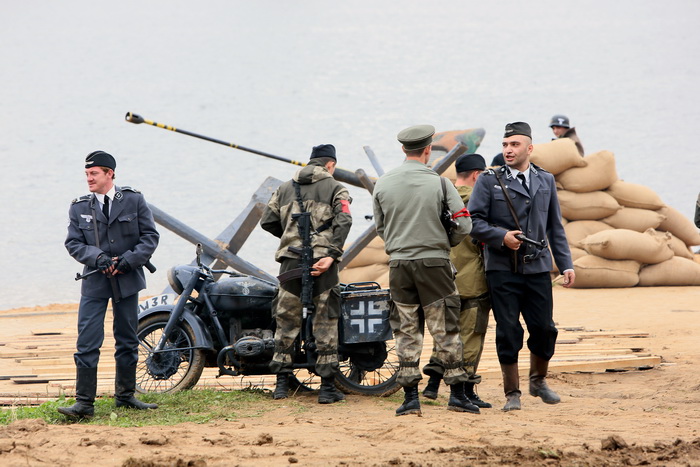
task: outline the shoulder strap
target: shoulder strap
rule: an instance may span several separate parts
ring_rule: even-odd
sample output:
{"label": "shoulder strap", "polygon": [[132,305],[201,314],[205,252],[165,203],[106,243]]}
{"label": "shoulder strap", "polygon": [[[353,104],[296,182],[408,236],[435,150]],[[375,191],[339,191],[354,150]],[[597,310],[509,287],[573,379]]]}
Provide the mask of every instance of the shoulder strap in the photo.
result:
{"label": "shoulder strap", "polygon": [[506,187],[502,179],[498,174],[498,171],[493,171],[496,177],[504,194],[505,199],[516,226],[518,230],[523,230],[520,226],[518,218],[515,212],[515,210],[509,195]]}

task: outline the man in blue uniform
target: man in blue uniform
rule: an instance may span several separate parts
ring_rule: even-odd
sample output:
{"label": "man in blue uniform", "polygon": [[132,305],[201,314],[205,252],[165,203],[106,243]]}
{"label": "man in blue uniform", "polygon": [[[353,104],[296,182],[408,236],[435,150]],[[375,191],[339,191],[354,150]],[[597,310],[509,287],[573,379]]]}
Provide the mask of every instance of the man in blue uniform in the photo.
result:
{"label": "man in blue uniform", "polygon": [[[473,221],[472,236],[485,244],[485,266],[495,320],[497,352],[502,371],[507,402],[504,411],[521,409],[518,370],[518,354],[523,344],[524,332],[519,320],[521,313],[528,329],[529,337],[527,344],[531,354],[529,380],[530,395],[541,397],[545,403],[554,404],[560,402],[559,396],[549,388],[545,380],[549,361],[553,355],[558,332],[553,321],[552,287],[549,272],[552,268],[552,255],[564,277],[564,287],[572,287],[575,277],[570,252],[561,220],[561,215],[553,175],[528,161],[533,150],[530,126],[522,121],[506,124],[502,145],[505,166],[487,171],[478,178],[468,205]],[[539,242],[548,240],[549,248],[524,242],[524,237]]]}
{"label": "man in blue uniform", "polygon": [[113,328],[116,366],[115,391],[116,406],[140,409],[156,409],[157,405],[143,403],[134,397],[136,368],[138,357],[137,318],[138,312],[138,292],[146,286],[143,268],[157,247],[159,237],[150,209],[141,193],[129,187],[118,187],[114,185],[115,158],[103,151],[95,151],[88,155],[85,162],[85,172],[90,194],[74,200],[69,210],[70,221],[65,245],[70,255],[85,266],[83,274],[98,270],[83,280],[78,318],[78,336],[74,358],[76,366],[76,403],[69,407],[59,407],[58,412],[73,418],[93,417],[97,382],[97,367],[104,336],[104,319],[108,303],[111,297],[114,320]]}

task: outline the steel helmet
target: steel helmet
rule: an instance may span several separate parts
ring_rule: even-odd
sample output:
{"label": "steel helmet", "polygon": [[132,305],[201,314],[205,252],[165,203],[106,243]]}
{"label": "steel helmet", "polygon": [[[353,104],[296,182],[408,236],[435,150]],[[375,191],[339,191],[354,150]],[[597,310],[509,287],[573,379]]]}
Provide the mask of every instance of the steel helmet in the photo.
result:
{"label": "steel helmet", "polygon": [[565,128],[570,128],[569,118],[564,115],[562,115],[558,114],[553,116],[550,123],[550,128],[554,126],[564,127]]}

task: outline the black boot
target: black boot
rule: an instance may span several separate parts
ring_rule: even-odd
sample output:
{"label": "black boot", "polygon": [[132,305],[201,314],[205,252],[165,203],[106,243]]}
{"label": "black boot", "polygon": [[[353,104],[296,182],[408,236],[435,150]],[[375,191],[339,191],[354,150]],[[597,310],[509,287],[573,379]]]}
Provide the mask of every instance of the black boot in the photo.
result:
{"label": "black boot", "polygon": [[544,403],[551,404],[558,404],[561,400],[557,393],[550,389],[546,382],[546,377],[548,369],[548,361],[533,354],[531,354],[531,362],[529,377],[529,391],[532,396],[541,398]]}
{"label": "black boot", "polygon": [[470,402],[480,408],[492,408],[492,404],[481,400],[474,390],[475,383],[464,383],[464,389],[465,395]]}
{"label": "black boot", "polygon": [[76,368],[76,403],[68,407],[57,407],[59,413],[75,419],[86,418],[91,418],[94,414],[94,402],[96,394],[97,382],[97,368]]}
{"label": "black boot", "polygon": [[134,396],[136,381],[136,366],[116,366],[115,389],[115,397],[116,407],[123,407],[132,408],[140,410],[151,409],[158,409],[158,404],[145,403],[139,400]]}
{"label": "black boot", "polygon": [[396,410],[396,415],[399,416],[401,415],[416,414],[420,416],[422,414],[420,406],[419,398],[418,385],[408,387],[404,387],[405,396],[403,404]]}
{"label": "black boot", "polygon": [[440,384],[442,380],[442,376],[437,374],[431,374],[428,383],[425,388],[423,392],[424,397],[433,400],[437,399],[439,390]]}
{"label": "black boot", "polygon": [[273,399],[277,400],[284,399],[288,397],[289,387],[289,378],[290,374],[286,372],[281,373],[277,373],[276,378],[276,384],[275,389],[273,393]]}
{"label": "black boot", "polygon": [[519,375],[517,362],[512,364],[501,364],[504,386],[504,391],[507,401],[502,410],[508,412],[506,411],[521,410],[521,401],[520,403],[521,392],[519,389]]}
{"label": "black boot", "polygon": [[471,403],[464,393],[464,383],[458,383],[450,385],[451,391],[448,406],[448,410],[459,412],[480,413],[479,407]]}
{"label": "black boot", "polygon": [[341,392],[335,387],[335,376],[330,377],[322,378],[322,383],[320,389],[318,400],[319,404],[329,404],[345,400],[345,395]]}

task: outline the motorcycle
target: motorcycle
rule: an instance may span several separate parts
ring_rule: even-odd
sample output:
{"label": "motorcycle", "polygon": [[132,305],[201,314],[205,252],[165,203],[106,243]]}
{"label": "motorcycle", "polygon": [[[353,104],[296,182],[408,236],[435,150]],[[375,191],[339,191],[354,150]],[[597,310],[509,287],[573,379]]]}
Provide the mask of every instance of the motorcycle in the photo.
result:
{"label": "motorcycle", "polygon": [[[191,388],[197,383],[205,367],[218,367],[219,375],[244,376],[272,374],[269,367],[274,351],[275,321],[272,312],[272,302],[277,292],[277,284],[256,277],[227,270],[215,270],[201,263],[201,245],[197,245],[197,266],[185,265],[175,266],[168,271],[168,281],[180,298],[172,305],[155,306],[141,311],[138,318],[139,360],[137,368],[137,391],[162,393],[179,391]],[[395,393],[400,387],[397,381],[398,361],[389,324],[389,291],[372,282],[341,284],[341,316],[339,320],[339,336],[338,355],[340,370],[335,379],[338,389],[349,394],[385,396]],[[313,375],[317,355],[310,314],[302,319],[302,331],[295,341],[294,372],[290,377],[290,388],[308,389],[309,379],[301,381],[297,377],[304,369]]]}

